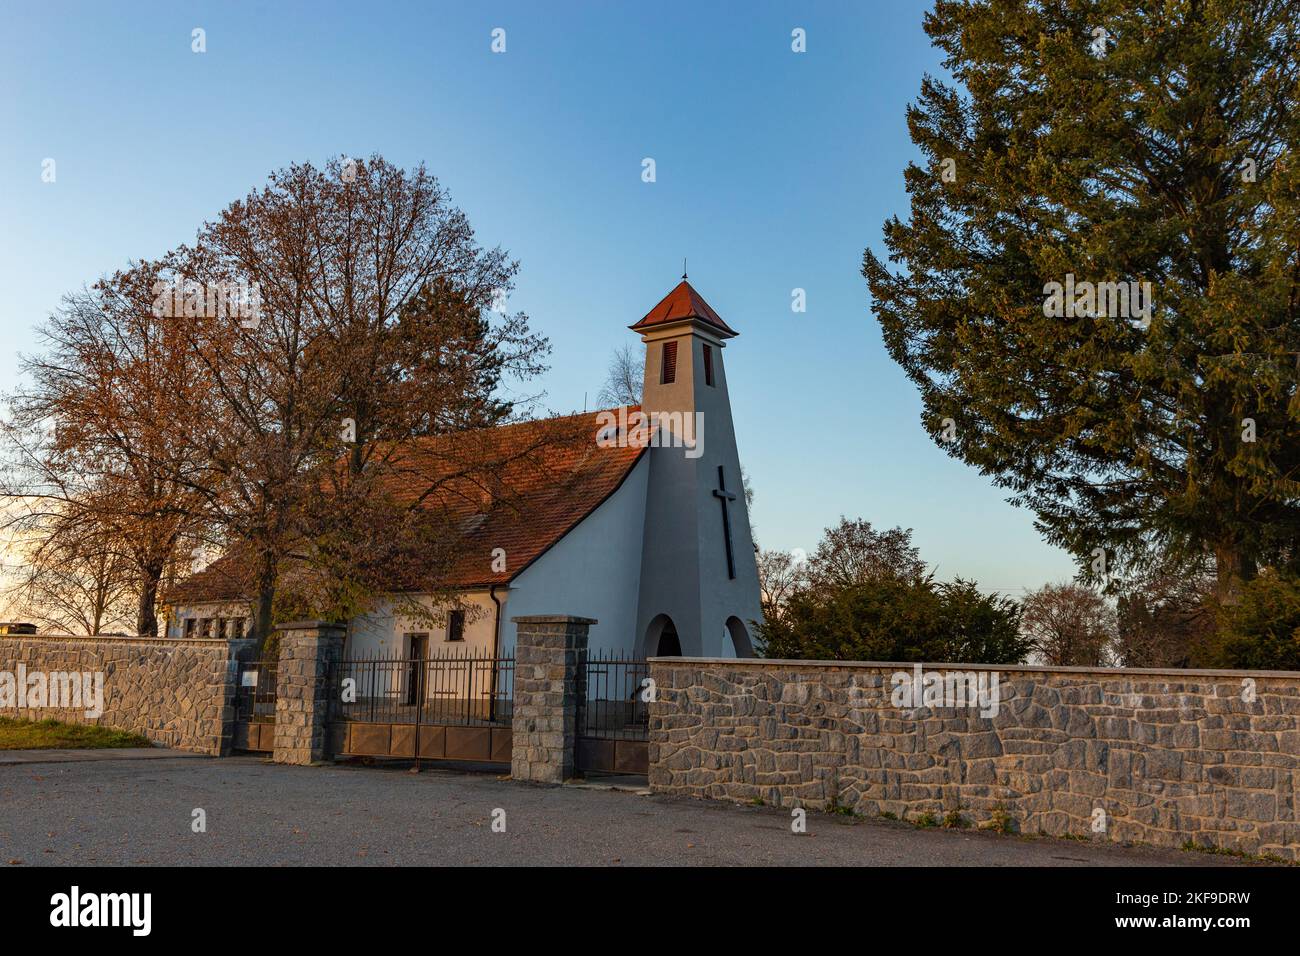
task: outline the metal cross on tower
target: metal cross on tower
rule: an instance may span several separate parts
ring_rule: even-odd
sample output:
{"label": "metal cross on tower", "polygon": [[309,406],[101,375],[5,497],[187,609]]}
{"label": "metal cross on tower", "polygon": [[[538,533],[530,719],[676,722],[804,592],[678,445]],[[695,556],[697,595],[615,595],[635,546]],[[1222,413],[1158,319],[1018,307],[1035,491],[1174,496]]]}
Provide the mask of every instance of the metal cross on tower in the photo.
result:
{"label": "metal cross on tower", "polygon": [[735,500],[737,495],[727,490],[725,486],[724,472],[723,465],[718,465],[718,488],[711,493],[720,500],[722,514],[725,546],[729,579],[736,578],[732,538],[728,504]]}

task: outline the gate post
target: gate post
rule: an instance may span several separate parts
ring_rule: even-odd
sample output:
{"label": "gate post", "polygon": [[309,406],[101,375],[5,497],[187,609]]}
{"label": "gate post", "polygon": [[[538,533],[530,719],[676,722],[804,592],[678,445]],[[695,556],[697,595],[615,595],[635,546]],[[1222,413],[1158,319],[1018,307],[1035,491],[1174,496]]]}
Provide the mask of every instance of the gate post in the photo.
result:
{"label": "gate post", "polygon": [[549,783],[560,783],[574,776],[578,710],[584,693],[582,669],[586,654],[589,627],[598,622],[594,619],[563,615],[540,615],[511,618],[517,626],[513,699],[511,771],[513,779]]}
{"label": "gate post", "polygon": [[330,666],[341,658],[346,632],[344,625],[315,621],[297,621],[277,627],[279,638],[273,760],[278,763],[306,765],[332,758],[328,746],[328,723],[333,690],[329,685]]}

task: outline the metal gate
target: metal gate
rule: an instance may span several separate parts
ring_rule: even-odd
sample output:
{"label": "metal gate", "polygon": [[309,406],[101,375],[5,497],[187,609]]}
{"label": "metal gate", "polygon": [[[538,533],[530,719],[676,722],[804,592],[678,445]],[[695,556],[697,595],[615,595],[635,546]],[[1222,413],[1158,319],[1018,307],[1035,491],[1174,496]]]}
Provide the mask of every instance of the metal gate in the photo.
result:
{"label": "metal gate", "polygon": [[581,663],[583,682],[581,690],[576,759],[580,773],[648,774],[648,667],[645,660],[612,652],[589,656]]}
{"label": "metal gate", "polygon": [[477,656],[469,653],[423,657],[358,657],[342,659],[330,670],[334,701],[330,727],[330,743],[336,755],[507,763],[511,761],[514,657]]}
{"label": "metal gate", "polygon": [[246,661],[238,663],[238,677],[234,704],[235,708],[234,749],[255,752],[272,752],[274,747],[275,713],[276,707],[277,665],[275,660],[265,661]]}

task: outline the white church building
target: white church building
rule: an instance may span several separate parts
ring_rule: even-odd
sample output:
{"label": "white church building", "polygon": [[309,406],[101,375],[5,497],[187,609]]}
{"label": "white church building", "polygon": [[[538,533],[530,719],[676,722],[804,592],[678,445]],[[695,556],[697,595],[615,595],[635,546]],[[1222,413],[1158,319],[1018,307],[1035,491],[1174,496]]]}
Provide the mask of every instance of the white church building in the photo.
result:
{"label": "white church building", "polygon": [[[646,345],[642,405],[576,415],[574,424],[588,423],[590,438],[524,482],[516,507],[505,513],[490,509],[466,522],[463,545],[447,586],[458,595],[458,611],[435,610],[436,626],[427,615],[407,616],[396,600],[348,623],[347,655],[436,656],[450,651],[478,656],[511,656],[515,648],[514,616],[567,614],[596,619],[588,637],[591,650],[640,657],[677,655],[710,657],[753,656],[753,623],[761,619],[759,581],[732,420],[723,350],[736,334],[685,279],[632,328]],[[244,633],[251,603],[220,560],[179,585],[167,628],[172,636],[235,636]],[[526,441],[539,423],[524,422],[496,427],[484,436],[499,448]],[[407,600],[432,601],[431,597],[407,594]]]}

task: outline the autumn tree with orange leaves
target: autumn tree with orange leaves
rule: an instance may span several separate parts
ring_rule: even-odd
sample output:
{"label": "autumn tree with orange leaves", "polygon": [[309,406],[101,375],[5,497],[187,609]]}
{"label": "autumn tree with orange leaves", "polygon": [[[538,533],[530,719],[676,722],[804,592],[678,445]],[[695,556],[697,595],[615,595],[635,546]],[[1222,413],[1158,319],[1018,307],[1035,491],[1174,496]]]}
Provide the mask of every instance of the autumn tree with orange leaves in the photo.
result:
{"label": "autumn tree with orange leaves", "polygon": [[[26,534],[50,533],[54,521],[75,522],[60,540],[109,538],[130,555],[136,579],[139,633],[155,633],[159,586],[196,545],[225,552],[240,594],[251,595],[252,635],[265,642],[279,612],[343,619],[368,609],[393,580],[414,580],[425,593],[438,591],[438,571],[451,561],[464,514],[449,504],[448,487],[471,488],[474,501],[508,508],[512,495],[505,465],[581,438],[569,424],[533,430],[524,446],[494,453],[482,430],[530,411],[532,396],[503,392],[504,381],[525,381],[540,372],[549,344],[530,329],[527,316],[502,309],[519,266],[501,250],[480,247],[463,212],[424,168],[401,169],[378,157],[288,166],[204,225],[194,242],[153,263],[138,264],[69,299],[43,328],[44,351],[26,362],[31,384],[12,397],[7,429],[19,449],[6,495]],[[455,455],[427,471],[412,471],[401,452],[412,440],[458,434]]]}

